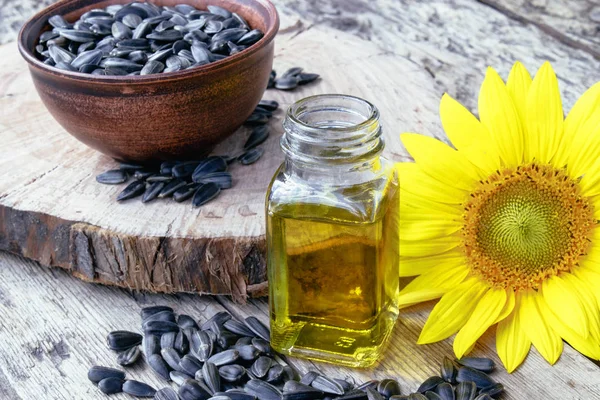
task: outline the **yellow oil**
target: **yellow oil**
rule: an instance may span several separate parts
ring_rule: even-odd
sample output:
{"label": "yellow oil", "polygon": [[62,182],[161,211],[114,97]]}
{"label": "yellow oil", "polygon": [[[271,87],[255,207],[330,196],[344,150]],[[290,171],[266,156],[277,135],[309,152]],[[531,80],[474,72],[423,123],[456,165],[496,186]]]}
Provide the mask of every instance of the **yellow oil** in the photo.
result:
{"label": "yellow oil", "polygon": [[[359,189],[352,203],[354,207],[320,204],[286,204],[269,209],[267,219],[268,229],[270,306],[271,310],[271,344],[275,350],[284,354],[357,367],[365,367],[375,362],[380,356],[398,315],[397,303],[398,283],[398,231],[397,224],[398,200],[396,186],[385,182],[382,188]],[[382,200],[370,209],[370,202],[359,199],[361,195]]]}

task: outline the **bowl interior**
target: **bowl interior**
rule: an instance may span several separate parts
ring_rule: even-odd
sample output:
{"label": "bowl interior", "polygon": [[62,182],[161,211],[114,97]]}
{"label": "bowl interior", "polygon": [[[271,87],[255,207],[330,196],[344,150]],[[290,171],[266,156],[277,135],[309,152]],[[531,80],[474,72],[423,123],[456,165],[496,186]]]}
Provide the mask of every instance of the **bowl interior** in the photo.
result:
{"label": "bowl interior", "polygon": [[[192,69],[197,70],[208,70],[234,61],[241,58],[271,41],[277,32],[279,23],[277,12],[273,4],[268,0],[151,0],[147,2],[160,6],[174,6],[180,4],[187,4],[204,11],[208,5],[214,5],[222,7],[243,17],[252,29],[259,29],[265,34],[262,39],[242,52],[218,61]],[[62,0],[41,11],[25,23],[19,36],[19,47],[27,61],[47,70],[56,70],[42,63],[34,54],[34,49],[42,32],[51,29],[47,19],[57,14],[63,16],[68,22],[74,22],[84,13],[93,9],[102,8],[115,4],[128,4],[132,1],[116,0]],[[94,76],[94,80],[132,80],[130,76],[106,76],[100,77]],[[81,76],[89,76],[85,74],[64,71],[60,71],[60,75]],[[192,70],[184,70],[170,73],[168,75],[186,75]],[[152,79],[156,75],[148,75],[141,77],[134,77],[133,80]]]}

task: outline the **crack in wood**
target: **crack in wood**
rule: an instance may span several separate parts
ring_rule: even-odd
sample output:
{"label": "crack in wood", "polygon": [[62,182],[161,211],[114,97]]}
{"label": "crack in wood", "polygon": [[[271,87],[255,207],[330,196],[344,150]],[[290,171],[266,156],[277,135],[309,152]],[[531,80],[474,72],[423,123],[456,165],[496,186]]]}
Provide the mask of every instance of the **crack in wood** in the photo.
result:
{"label": "crack in wood", "polygon": [[504,6],[499,2],[495,0],[476,0],[476,1],[497,11],[509,18],[519,22],[537,27],[539,30],[552,37],[561,43],[571,47],[575,49],[584,51],[600,61],[600,52],[581,42],[571,38],[558,30],[544,23],[528,18],[513,11]]}

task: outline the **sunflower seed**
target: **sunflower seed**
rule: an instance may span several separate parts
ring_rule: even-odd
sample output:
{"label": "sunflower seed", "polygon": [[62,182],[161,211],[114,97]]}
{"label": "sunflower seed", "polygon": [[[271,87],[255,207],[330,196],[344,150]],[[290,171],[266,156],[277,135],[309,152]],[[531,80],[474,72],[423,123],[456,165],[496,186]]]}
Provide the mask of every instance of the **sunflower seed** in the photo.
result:
{"label": "sunflower seed", "polygon": [[181,354],[185,354],[188,353],[189,349],[189,342],[187,338],[183,332],[179,331],[175,339],[174,346],[175,350]]}
{"label": "sunflower seed", "polygon": [[261,125],[263,126],[258,126],[253,129],[247,140],[244,145],[244,150],[249,150],[263,143],[269,136],[269,128],[265,125]]}
{"label": "sunflower seed", "polygon": [[457,370],[452,361],[448,357],[444,357],[441,368],[441,377],[447,382],[452,383],[456,383],[456,378]]}
{"label": "sunflower seed", "polygon": [[176,323],[168,321],[148,321],[143,324],[143,327],[145,334],[163,334],[167,332],[178,331],[178,327]]}
{"label": "sunflower seed", "polygon": [[444,382],[439,384],[435,387],[435,391],[442,399],[443,400],[455,400],[455,395],[453,387],[448,383]]}
{"label": "sunflower seed", "polygon": [[239,358],[239,352],[234,349],[229,349],[213,355],[206,361],[214,364],[218,367],[228,364],[232,364],[236,362]]}
{"label": "sunflower seed", "polygon": [[92,366],[88,371],[88,379],[94,383],[98,383],[102,380],[108,378],[114,378],[122,380],[126,379],[125,378],[125,373],[120,370],[112,368],[100,366]]}
{"label": "sunflower seed", "polygon": [[124,171],[119,169],[110,170],[103,173],[97,176],[96,177],[96,181],[103,184],[118,184],[123,183],[127,181],[127,175]]}
{"label": "sunflower seed", "polygon": [[212,5],[208,5],[210,6],[207,6],[208,11],[212,13],[213,14],[218,15],[224,18],[229,18],[233,15],[232,14],[231,12],[221,7]]}
{"label": "sunflower seed", "polygon": [[144,327],[148,322],[155,321],[162,321],[173,322],[173,324],[176,320],[175,314],[172,311],[166,310],[162,311],[160,311],[150,316],[143,320],[142,327]]}
{"label": "sunflower seed", "polygon": [[408,396],[408,400],[427,400],[427,397],[424,395],[420,393],[413,393]]}
{"label": "sunflower seed", "polygon": [[114,394],[122,392],[122,388],[124,380],[118,378],[110,377],[102,380],[98,383],[98,387],[103,393],[108,394]]}
{"label": "sunflower seed", "polygon": [[292,77],[296,77],[300,75],[303,71],[303,68],[299,67],[292,67],[284,72],[281,76],[281,78]]}
{"label": "sunflower seed", "polygon": [[311,386],[326,393],[328,393],[340,395],[344,395],[344,390],[340,384],[336,382],[332,379],[321,375],[319,375],[311,382]]}
{"label": "sunflower seed", "polygon": [[318,375],[319,374],[313,371],[309,371],[301,378],[299,382],[305,385],[310,385]]}
{"label": "sunflower seed", "polygon": [[236,346],[235,350],[236,349],[239,353],[241,359],[247,361],[255,361],[260,354],[260,351],[252,345],[250,344],[248,345]]}
{"label": "sunflower seed", "polygon": [[496,382],[491,379],[486,373],[467,367],[460,367],[458,371],[456,378],[457,382],[474,382],[478,388],[485,388],[494,385]]}
{"label": "sunflower seed", "polygon": [[196,322],[193,318],[188,315],[182,314],[180,314],[177,319],[177,323],[181,329],[189,328],[192,327],[197,329],[199,328]]}
{"label": "sunflower seed", "polygon": [[246,371],[244,367],[236,364],[231,365],[224,365],[218,369],[219,374],[222,379],[228,382],[238,382],[244,375]]}
{"label": "sunflower seed", "polygon": [[139,360],[141,354],[140,347],[136,346],[120,353],[117,357],[117,363],[123,366],[128,366],[133,364]]}
{"label": "sunflower seed", "polygon": [[147,362],[153,371],[163,378],[168,381],[170,379],[169,370],[169,366],[161,356],[160,354],[151,354],[150,357],[147,357]]}
{"label": "sunflower seed", "polygon": [[245,384],[244,388],[246,392],[253,395],[262,400],[280,400],[282,397],[282,393],[274,386],[266,382],[259,380],[255,379],[251,379]]}
{"label": "sunflower seed", "polygon": [[259,112],[254,112],[245,120],[244,125],[252,126],[263,125],[267,123],[268,123],[269,117],[263,113]]}
{"label": "sunflower seed", "polygon": [[385,400],[385,398],[378,392],[374,389],[370,387],[366,389],[366,392],[368,400]]}
{"label": "sunflower seed", "polygon": [[193,196],[198,187],[198,184],[194,183],[190,183],[192,184],[187,184],[183,187],[178,189],[174,192],[173,193],[173,199],[177,202],[182,202],[188,199]]}
{"label": "sunflower seed", "polygon": [[151,184],[146,190],[142,198],[142,203],[146,203],[151,201],[157,198],[160,192],[164,187],[165,186],[165,182],[152,182]]}
{"label": "sunflower seed", "polygon": [[51,31],[46,31],[41,34],[39,39],[39,43],[44,43],[48,41],[49,40],[59,37],[59,35],[57,32]]}
{"label": "sunflower seed", "polygon": [[152,39],[160,41],[173,42],[183,38],[183,34],[179,31],[172,29],[168,29],[163,31],[156,31],[152,33],[146,35],[146,39]]}
{"label": "sunflower seed", "polygon": [[196,331],[192,337],[191,344],[191,351],[200,361],[204,362],[208,360],[211,356],[213,351],[213,346],[214,342],[209,336],[206,331]]}
{"label": "sunflower seed", "polygon": [[477,396],[474,400],[494,400],[492,399],[494,398],[489,395],[484,393],[482,393]]}
{"label": "sunflower seed", "polygon": [[271,348],[269,342],[261,338],[253,338],[252,341],[252,345],[256,348],[262,353],[267,354],[271,353]]}
{"label": "sunflower seed", "polygon": [[187,379],[180,387],[178,393],[179,397],[183,400],[205,400],[211,397],[211,393],[197,381],[193,379]]}
{"label": "sunflower seed", "polygon": [[158,73],[162,72],[164,70],[165,66],[162,62],[154,60],[148,60],[144,66],[141,70],[140,74],[142,75],[146,75]]}
{"label": "sunflower seed", "polygon": [[274,81],[274,86],[276,89],[283,90],[292,90],[296,88],[298,86],[299,82],[299,78],[296,76],[289,76],[285,77],[279,78]]}
{"label": "sunflower seed", "polygon": [[417,390],[418,393],[422,393],[435,389],[439,384],[444,383],[444,381],[441,377],[437,376],[432,376],[424,381],[419,387]]}
{"label": "sunflower seed", "polygon": [[60,29],[58,33],[61,36],[74,42],[82,43],[86,42],[95,41],[98,37],[98,35],[92,32],[84,30],[68,29]]}
{"label": "sunflower seed", "polygon": [[298,76],[298,85],[304,85],[312,82],[318,79],[320,76],[319,74],[311,73],[300,73]]}
{"label": "sunflower seed", "polygon": [[179,371],[170,371],[169,376],[171,381],[180,386],[183,385],[186,380],[195,378],[192,376],[194,375],[191,376],[186,373]]}
{"label": "sunflower seed", "polygon": [[201,370],[204,381],[209,388],[214,393],[220,391],[221,387],[219,370],[216,365],[210,362],[206,362],[203,366]]}
{"label": "sunflower seed", "polygon": [[275,383],[279,382],[282,376],[283,372],[283,366],[279,364],[272,365],[268,372],[265,380],[270,383]]}
{"label": "sunflower seed", "polygon": [[144,397],[152,397],[156,394],[156,390],[147,384],[145,383],[133,380],[126,380],[122,387],[122,391],[133,396]]}
{"label": "sunflower seed", "polygon": [[221,189],[226,189],[231,188],[232,184],[232,175],[228,172],[216,172],[212,173],[208,173],[204,175],[196,176],[197,183],[214,183]]}
{"label": "sunflower seed", "polygon": [[112,331],[107,336],[107,343],[110,349],[117,351],[122,351],[130,349],[132,347],[139,345],[142,341],[142,335],[133,332],[125,331]]}
{"label": "sunflower seed", "polygon": [[48,19],[48,23],[54,27],[57,28],[68,28],[71,26],[62,16],[58,15],[54,15]]}
{"label": "sunflower seed", "polygon": [[177,334],[176,330],[171,332],[163,333],[160,339],[160,346],[161,348],[165,348],[174,347],[175,339]]}
{"label": "sunflower seed", "polygon": [[173,348],[171,347],[161,348],[161,355],[164,360],[171,369],[176,370],[180,370],[180,368],[179,364],[181,360],[179,353]]}
{"label": "sunflower seed", "polygon": [[143,65],[134,62],[129,60],[115,57],[111,57],[103,60],[105,68],[119,68],[129,72],[137,71],[142,69]]}
{"label": "sunflower seed", "polygon": [[335,398],[338,400],[368,400],[368,397],[366,393],[360,390],[353,390],[340,397]]}
{"label": "sunflower seed", "polygon": [[394,395],[401,395],[400,387],[397,381],[392,379],[385,379],[380,381],[377,387],[377,391],[382,395],[387,398]]}
{"label": "sunflower seed", "polygon": [[88,50],[90,51],[85,51],[79,54],[71,63],[73,67],[78,69],[85,64],[89,64],[96,65],[99,63],[102,58],[103,54],[101,50]]}
{"label": "sunflower seed", "polygon": [[[51,45],[48,49],[50,57],[54,60],[57,64],[61,62],[69,64],[75,59],[75,55],[69,51],[59,46],[55,45]],[[74,68],[76,67],[71,67]]]}
{"label": "sunflower seed", "polygon": [[175,390],[169,387],[165,387],[156,392],[155,397],[154,395],[154,400],[179,400],[179,397],[175,391]]}
{"label": "sunflower seed", "polygon": [[456,394],[456,400],[473,400],[477,393],[477,385],[473,382],[463,382],[458,383],[455,390]]}
{"label": "sunflower seed", "polygon": [[180,370],[192,376],[193,377],[196,373],[196,372],[202,368],[202,362],[195,357],[189,354],[185,354],[181,359],[179,364]]}
{"label": "sunflower seed", "polygon": [[150,335],[146,334],[143,339],[142,343],[142,347],[144,351],[144,354],[147,360],[152,354],[156,354],[160,352],[160,337],[155,335]]}
{"label": "sunflower seed", "polygon": [[133,34],[132,30],[127,26],[121,22],[117,21],[116,21],[112,24],[111,31],[112,35],[115,39],[120,40],[132,38]]}
{"label": "sunflower seed", "polygon": [[488,387],[482,388],[479,393],[486,394],[492,397],[496,396],[504,391],[504,386],[500,383],[496,383]]}
{"label": "sunflower seed", "polygon": [[265,356],[261,356],[251,365],[250,372],[258,378],[264,378],[273,364],[273,359],[269,357]]}
{"label": "sunflower seed", "polygon": [[424,393],[425,397],[429,400],[442,400],[442,399],[437,393],[430,391],[428,391]]}
{"label": "sunflower seed", "polygon": [[263,32],[257,29],[254,29],[240,37],[237,41],[236,44],[241,45],[251,45],[257,42],[264,36]]}
{"label": "sunflower seed", "polygon": [[271,100],[261,100],[258,104],[258,106],[269,111],[273,112],[277,110],[279,106],[279,104],[277,101]]}
{"label": "sunflower seed", "polygon": [[232,28],[230,29],[226,29],[222,30],[214,35],[213,34],[212,41],[214,42],[218,41],[222,41],[229,42],[229,41],[236,42],[241,38],[247,33],[246,29],[236,28]]}
{"label": "sunflower seed", "polygon": [[493,371],[495,369],[495,365],[494,361],[488,358],[465,357],[461,359],[455,361],[459,364],[479,371],[488,373]]}

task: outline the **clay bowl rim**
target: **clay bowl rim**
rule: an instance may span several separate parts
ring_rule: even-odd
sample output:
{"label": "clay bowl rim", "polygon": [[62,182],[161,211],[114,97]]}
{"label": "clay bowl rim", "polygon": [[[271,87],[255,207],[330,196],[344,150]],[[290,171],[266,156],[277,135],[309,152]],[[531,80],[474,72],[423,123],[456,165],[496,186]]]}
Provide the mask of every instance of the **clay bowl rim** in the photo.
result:
{"label": "clay bowl rim", "polygon": [[[230,66],[259,51],[273,41],[279,29],[280,21],[276,6],[269,0],[250,0],[264,6],[272,20],[262,38],[254,44],[240,52],[212,63],[180,71],[139,76],[100,76],[58,69],[45,64],[37,58],[24,42],[25,31],[30,32],[35,21],[56,14],[67,5],[76,4],[82,0],[61,0],[41,10],[25,22],[19,32],[17,41],[19,51],[24,59],[32,66],[59,78],[91,83],[113,84],[147,84],[186,79],[204,73],[209,73]],[[127,4],[132,0],[117,0],[114,4]],[[95,4],[104,0],[95,0]],[[219,0],[213,1],[219,4]]]}

